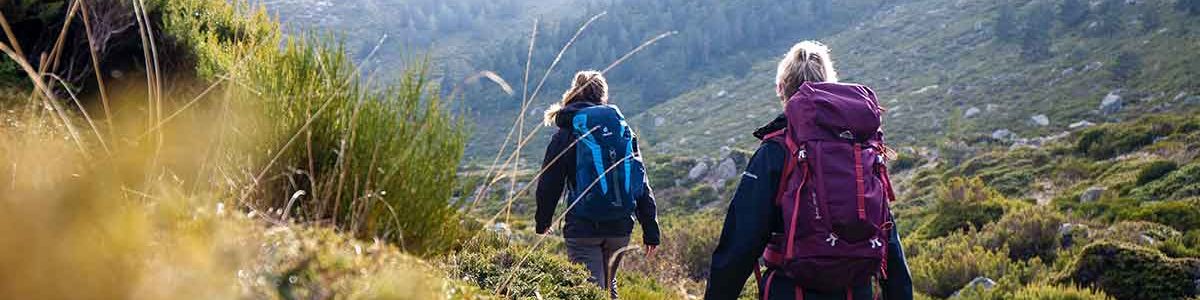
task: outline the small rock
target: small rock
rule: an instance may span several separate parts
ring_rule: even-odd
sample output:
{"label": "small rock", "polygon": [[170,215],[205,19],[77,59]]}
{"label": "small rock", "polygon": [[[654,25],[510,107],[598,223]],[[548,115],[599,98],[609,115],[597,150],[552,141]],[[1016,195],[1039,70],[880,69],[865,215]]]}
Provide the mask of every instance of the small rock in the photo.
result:
{"label": "small rock", "polygon": [[511,232],[510,226],[506,223],[497,223],[493,224],[490,229],[494,232],[505,236],[509,235]]}
{"label": "small rock", "polygon": [[1105,115],[1110,115],[1118,113],[1123,107],[1123,101],[1121,96],[1115,92],[1111,92],[1102,99],[1101,104],[1099,108],[1101,113]]}
{"label": "small rock", "polygon": [[1185,92],[1181,92],[1177,94],[1172,100],[1177,102],[1178,101],[1179,101],[1187,96],[1187,93]]}
{"label": "small rock", "polygon": [[1088,203],[1096,201],[1100,199],[1107,190],[1107,187],[1091,187],[1081,194],[1079,201],[1083,203]]}
{"label": "small rock", "polygon": [[977,115],[982,112],[980,108],[974,107],[970,107],[964,114],[964,118],[971,118]]}
{"label": "small rock", "polygon": [[1086,65],[1081,72],[1085,72],[1084,73],[1099,69],[1103,67],[1104,63],[1100,62],[1096,61],[1098,62],[1093,62]]}
{"label": "small rock", "polygon": [[700,162],[690,170],[688,174],[688,180],[694,180],[701,177],[707,172],[708,168],[708,164],[704,162]]}
{"label": "small rock", "polygon": [[1051,123],[1050,122],[1049,118],[1045,115],[1044,114],[1040,114],[1032,117],[1031,118],[1032,121],[1036,124],[1040,126],[1047,126]]}
{"label": "small rock", "polygon": [[723,97],[727,95],[729,93],[725,90],[720,90],[716,96],[717,97]]}
{"label": "small rock", "polygon": [[1086,120],[1081,120],[1083,121],[1076,122],[1069,125],[1070,130],[1071,129],[1077,129],[1090,127],[1095,125],[1095,124],[1091,122]]}
{"label": "small rock", "polygon": [[727,180],[732,179],[738,176],[737,167],[735,161],[731,158],[726,158],[722,160],[715,171],[715,175],[717,179],[722,180]]}
{"label": "small rock", "polygon": [[975,289],[987,291],[993,288],[998,284],[993,280],[986,277],[976,277],[957,292],[954,293],[951,298],[955,298],[963,291]]}
{"label": "small rock", "polygon": [[1154,245],[1158,242],[1154,238],[1149,236],[1145,234],[1141,234],[1139,237],[1143,243],[1147,244],[1148,245]]}
{"label": "small rock", "polygon": [[1075,69],[1073,68],[1066,68],[1068,69],[1064,69],[1061,73],[1061,76],[1065,77],[1068,76],[1072,75],[1075,73]]}
{"label": "small rock", "polygon": [[1187,97],[1185,101],[1182,103],[1187,104],[1200,104],[1200,95],[1196,95],[1198,96],[1193,96]]}
{"label": "small rock", "polygon": [[940,87],[937,85],[930,85],[913,92],[910,94],[916,95],[925,93],[931,90],[937,89]]}
{"label": "small rock", "polygon": [[654,120],[654,126],[659,127],[657,126],[661,126],[666,123],[664,122],[666,121],[664,117],[656,117]]}
{"label": "small rock", "polygon": [[1065,223],[1060,226],[1058,233],[1062,240],[1061,243],[1062,247],[1067,248],[1073,246],[1077,235],[1081,235],[1082,238],[1086,239],[1088,235],[1089,227],[1083,224]]}
{"label": "small rock", "polygon": [[1002,140],[1008,140],[1013,138],[1014,134],[1011,130],[1005,129],[1001,129],[993,132],[991,136],[993,139]]}

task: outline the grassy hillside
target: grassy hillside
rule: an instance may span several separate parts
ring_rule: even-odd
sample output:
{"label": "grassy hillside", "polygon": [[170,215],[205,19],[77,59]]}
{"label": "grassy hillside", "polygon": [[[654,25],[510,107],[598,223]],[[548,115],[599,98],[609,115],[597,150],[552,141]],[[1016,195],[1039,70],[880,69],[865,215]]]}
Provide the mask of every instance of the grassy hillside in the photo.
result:
{"label": "grassy hillside", "polygon": [[[1048,1],[906,1],[834,36],[819,38],[830,45],[845,81],[862,83],[874,87],[888,111],[886,129],[893,144],[924,147],[943,139],[974,139],[1005,128],[1027,138],[1054,134],[1081,120],[1097,123],[1127,119],[1149,113],[1164,113],[1200,103],[1200,32],[1196,31],[1200,18],[1175,9],[1171,1],[1100,1],[1108,4],[1091,6],[1085,20],[1077,25],[1066,25],[1055,16],[1032,16],[1038,10],[1058,10]],[[773,62],[779,58],[771,57],[758,64],[750,76],[720,78],[656,107],[635,118],[635,123],[648,133],[656,151],[678,153],[709,153],[725,146],[746,146],[753,141],[746,133],[769,120],[780,109],[773,95]],[[1020,40],[1007,41],[997,37],[996,20],[1003,5],[1010,5],[1019,17],[1013,27],[1034,26],[1032,18],[1051,18],[1044,29],[1047,54],[1030,58]],[[1124,108],[1110,115],[1100,111],[1102,100],[1111,93],[1120,97]],[[1041,127],[1032,118],[1044,114],[1050,123]],[[1113,22],[1111,31],[1098,32],[1101,22]],[[786,36],[780,39],[795,40],[810,37]]]}
{"label": "grassy hillside", "polygon": [[447,91],[470,74],[483,69],[470,58],[480,54],[481,50],[512,36],[515,27],[524,30],[530,27],[534,19],[553,20],[578,15],[568,11],[572,1],[487,0],[451,1],[410,0],[360,0],[335,2],[307,0],[256,0],[251,3],[263,5],[272,16],[278,16],[285,31],[290,34],[304,35],[309,32],[336,32],[346,43],[347,50],[355,61],[365,67],[363,71],[376,77],[391,78],[403,73],[398,72],[411,67],[411,63],[426,57],[437,65],[433,75],[442,82]]}

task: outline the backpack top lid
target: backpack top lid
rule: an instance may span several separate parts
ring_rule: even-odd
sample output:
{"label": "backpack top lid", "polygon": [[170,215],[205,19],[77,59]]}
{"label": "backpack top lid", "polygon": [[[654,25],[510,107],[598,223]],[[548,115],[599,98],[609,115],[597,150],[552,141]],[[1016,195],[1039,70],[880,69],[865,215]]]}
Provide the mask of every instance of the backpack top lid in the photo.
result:
{"label": "backpack top lid", "polygon": [[827,141],[848,141],[856,143],[864,143],[879,142],[882,138],[880,132],[882,110],[879,106],[874,92],[864,85],[826,82],[819,83],[807,82],[800,86],[797,92],[787,101],[785,111],[788,121],[788,128],[794,138],[800,141],[818,140]]}

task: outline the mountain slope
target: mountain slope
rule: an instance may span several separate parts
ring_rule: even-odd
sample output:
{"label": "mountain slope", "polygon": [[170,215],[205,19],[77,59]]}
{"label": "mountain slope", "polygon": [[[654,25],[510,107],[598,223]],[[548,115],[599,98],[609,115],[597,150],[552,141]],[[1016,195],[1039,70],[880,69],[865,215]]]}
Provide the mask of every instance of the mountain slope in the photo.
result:
{"label": "mountain slope", "polygon": [[[832,49],[844,81],[858,82],[874,87],[888,111],[887,127],[891,142],[906,145],[923,145],[952,136],[967,138],[991,135],[996,130],[1007,130],[1029,137],[1060,131],[1079,121],[1101,122],[1118,120],[1140,114],[1170,111],[1200,103],[1200,32],[1200,18],[1175,9],[1165,1],[1105,1],[1091,7],[1085,21],[1073,27],[1037,11],[1055,10],[1049,2],[1029,1],[994,2],[988,1],[924,1],[904,2],[848,30],[823,39]],[[743,78],[719,79],[649,110],[634,119],[660,152],[707,153],[725,146],[746,146],[752,142],[747,133],[779,110],[773,92],[773,65],[775,57],[758,64],[753,75]],[[1051,24],[1040,39],[1033,29],[1023,30],[1044,45],[1024,41],[1023,37],[1008,42],[997,37],[995,18],[1006,4],[1022,16],[1012,25],[1022,27]],[[1106,115],[1099,110],[1103,98],[1110,94],[1120,97],[1124,109]],[[1048,51],[1040,55],[1028,54],[1038,47]]]}

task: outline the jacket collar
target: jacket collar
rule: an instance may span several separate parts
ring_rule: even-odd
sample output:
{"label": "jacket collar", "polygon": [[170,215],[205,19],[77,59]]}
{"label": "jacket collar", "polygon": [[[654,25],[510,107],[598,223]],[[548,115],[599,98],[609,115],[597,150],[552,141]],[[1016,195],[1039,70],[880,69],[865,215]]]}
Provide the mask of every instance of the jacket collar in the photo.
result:
{"label": "jacket collar", "polygon": [[757,129],[752,134],[757,138],[761,140],[766,136],[770,134],[779,130],[785,129],[788,125],[786,117],[784,114],[779,114],[777,117],[767,124]]}

